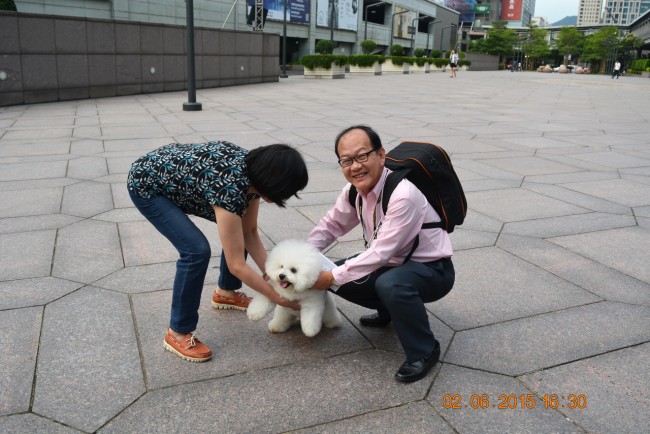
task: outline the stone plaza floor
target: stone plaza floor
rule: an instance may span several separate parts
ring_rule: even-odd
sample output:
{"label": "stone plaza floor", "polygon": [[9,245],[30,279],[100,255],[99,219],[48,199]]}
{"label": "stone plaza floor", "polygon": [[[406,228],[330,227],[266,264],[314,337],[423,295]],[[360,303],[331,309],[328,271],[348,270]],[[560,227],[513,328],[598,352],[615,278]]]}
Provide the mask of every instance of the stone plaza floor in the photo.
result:
{"label": "stone plaza floor", "polygon": [[[650,79],[590,75],[460,71],[454,80],[445,73],[353,77],[337,80],[307,80],[298,75],[272,83],[197,91],[204,110],[184,113],[185,92],[153,94],[0,108],[0,327],[4,336],[0,352],[0,433],[183,433],[485,433],[648,433],[650,418]],[[309,163],[310,183],[285,209],[263,203],[259,225],[267,248],[286,238],[304,238],[332,203],[345,182],[333,151],[333,141],[339,130],[359,122],[376,128],[388,150],[403,140],[432,141],[447,149],[463,184],[470,209],[465,223],[452,234],[457,284],[446,298],[427,305],[431,326],[442,346],[441,361],[424,380],[401,385],[392,378],[404,357],[392,326],[378,330],[359,326],[358,317],[370,311],[336,298],[346,324],[308,339],[295,327],[283,334],[269,334],[265,320],[251,323],[241,311],[213,311],[209,298],[218,276],[220,246],[214,224],[196,219],[213,244],[213,260],[203,293],[198,334],[214,351],[214,359],[204,364],[187,363],[163,349],[162,340],[168,320],[176,252],[132,206],[125,187],[129,166],[138,156],[167,143],[225,139],[247,148],[281,142],[297,147]],[[353,232],[326,251],[332,259],[345,257],[362,249],[360,231]]]}

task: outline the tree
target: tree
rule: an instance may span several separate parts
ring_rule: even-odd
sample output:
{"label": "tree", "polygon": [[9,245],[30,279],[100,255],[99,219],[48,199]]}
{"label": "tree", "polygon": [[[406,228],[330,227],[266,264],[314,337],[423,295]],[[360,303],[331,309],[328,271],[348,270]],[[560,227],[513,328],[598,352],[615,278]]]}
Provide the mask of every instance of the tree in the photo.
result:
{"label": "tree", "polygon": [[627,65],[631,64],[631,62],[637,58],[637,54],[640,49],[644,44],[644,40],[635,35],[629,32],[620,42],[619,51],[621,54],[621,60]]}
{"label": "tree", "polygon": [[607,61],[613,61],[619,47],[619,39],[618,41],[619,32],[617,28],[612,26],[602,28],[597,32],[590,35],[586,38],[582,58],[584,60],[599,65],[599,71],[604,74]]}
{"label": "tree", "polygon": [[585,42],[585,36],[574,27],[567,27],[562,28],[559,32],[556,42],[558,51],[566,58],[567,56],[571,55],[573,60],[580,58]]}
{"label": "tree", "polygon": [[524,53],[528,56],[529,62],[527,68],[533,67],[542,63],[544,59],[550,55],[550,49],[546,38],[548,34],[548,31],[532,24],[529,27],[529,34],[523,37],[526,39],[522,41],[522,46]]}
{"label": "tree", "polygon": [[515,30],[507,28],[507,21],[492,21],[492,28],[488,29],[486,33],[487,37],[471,44],[470,48],[474,51],[488,54],[499,55],[499,63],[503,62],[505,57],[512,54],[517,43],[517,36]]}
{"label": "tree", "polygon": [[17,9],[13,0],[0,0],[0,10],[9,11],[17,11]]}

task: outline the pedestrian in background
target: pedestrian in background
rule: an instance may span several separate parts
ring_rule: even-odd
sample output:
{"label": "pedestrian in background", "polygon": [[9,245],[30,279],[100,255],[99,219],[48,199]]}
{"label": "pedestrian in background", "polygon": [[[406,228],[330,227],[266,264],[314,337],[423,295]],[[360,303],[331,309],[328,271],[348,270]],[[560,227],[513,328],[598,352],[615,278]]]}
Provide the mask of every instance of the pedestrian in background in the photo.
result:
{"label": "pedestrian in background", "polygon": [[452,50],[450,56],[450,63],[451,73],[452,73],[450,77],[455,79],[456,75],[458,59],[458,55],[455,50]]}
{"label": "pedestrian in background", "polygon": [[614,65],[614,71],[613,69],[612,80],[615,76],[617,80],[618,79],[620,75],[620,72],[621,64],[619,60],[617,60]]}

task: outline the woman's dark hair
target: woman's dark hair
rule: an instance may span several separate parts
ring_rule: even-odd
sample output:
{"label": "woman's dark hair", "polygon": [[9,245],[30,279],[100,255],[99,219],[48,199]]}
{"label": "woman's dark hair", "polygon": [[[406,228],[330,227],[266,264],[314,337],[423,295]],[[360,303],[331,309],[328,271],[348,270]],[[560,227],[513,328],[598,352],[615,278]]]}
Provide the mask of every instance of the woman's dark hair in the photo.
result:
{"label": "woman's dark hair", "polygon": [[373,150],[378,150],[382,147],[382,143],[380,138],[377,132],[370,127],[365,125],[355,125],[345,129],[338,134],[335,140],[335,152],[338,159],[339,157],[338,144],[342,136],[351,131],[357,129],[361,130],[365,132],[369,138],[373,148]]}
{"label": "woman's dark hair", "polygon": [[251,185],[256,189],[258,193],[279,206],[284,208],[287,200],[292,196],[298,197],[297,192],[305,188],[308,182],[308,174],[306,165],[301,155],[296,149],[284,144],[274,144],[253,149],[246,155],[245,160]]}

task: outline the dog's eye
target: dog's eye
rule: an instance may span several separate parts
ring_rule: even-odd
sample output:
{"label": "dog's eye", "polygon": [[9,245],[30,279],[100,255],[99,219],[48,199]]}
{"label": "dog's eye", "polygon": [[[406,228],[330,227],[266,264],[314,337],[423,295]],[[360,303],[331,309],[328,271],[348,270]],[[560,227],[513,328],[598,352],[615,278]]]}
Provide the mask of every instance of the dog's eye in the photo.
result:
{"label": "dog's eye", "polygon": [[291,272],[295,274],[297,271],[298,270],[294,267],[293,266],[290,270]]}

